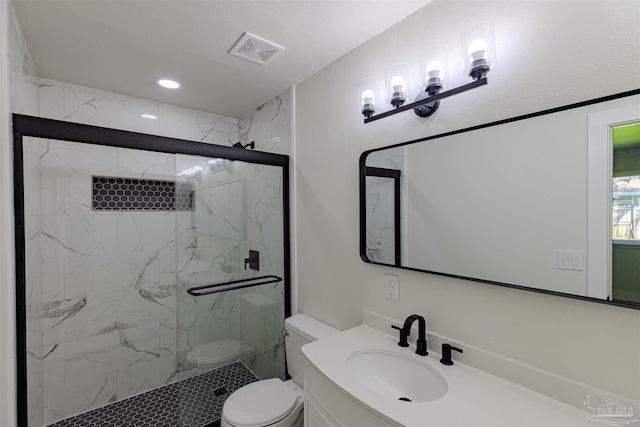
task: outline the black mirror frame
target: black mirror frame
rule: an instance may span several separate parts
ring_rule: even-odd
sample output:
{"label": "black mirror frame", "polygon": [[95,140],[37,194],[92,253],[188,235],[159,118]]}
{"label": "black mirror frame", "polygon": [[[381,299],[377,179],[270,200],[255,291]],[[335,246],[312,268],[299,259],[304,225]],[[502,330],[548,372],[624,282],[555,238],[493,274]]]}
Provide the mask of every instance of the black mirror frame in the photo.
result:
{"label": "black mirror frame", "polygon": [[640,304],[608,300],[602,300],[590,297],[559,292],[488,280],[451,274],[406,266],[402,266],[400,260],[396,258],[396,264],[385,264],[370,260],[367,255],[366,206],[366,185],[367,169],[366,160],[368,155],[375,152],[445,137],[514,122],[582,107],[640,94],[640,88],[629,91],[536,112],[496,121],[413,140],[365,151],[360,155],[359,162],[359,220],[360,226],[359,243],[360,257],[366,263],[379,265],[458,279],[512,288],[592,302],[627,308],[640,310]]}

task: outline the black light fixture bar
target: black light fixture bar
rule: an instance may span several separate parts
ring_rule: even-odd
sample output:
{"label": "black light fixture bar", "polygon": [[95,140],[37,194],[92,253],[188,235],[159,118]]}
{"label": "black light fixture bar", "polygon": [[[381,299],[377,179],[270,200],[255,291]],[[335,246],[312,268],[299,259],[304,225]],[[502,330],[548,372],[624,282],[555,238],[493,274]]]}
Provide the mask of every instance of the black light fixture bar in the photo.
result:
{"label": "black light fixture bar", "polygon": [[405,111],[428,104],[435,102],[440,100],[487,84],[487,77],[483,77],[472,82],[447,91],[435,94],[422,100],[411,103],[364,119],[364,123],[368,123],[380,119]]}

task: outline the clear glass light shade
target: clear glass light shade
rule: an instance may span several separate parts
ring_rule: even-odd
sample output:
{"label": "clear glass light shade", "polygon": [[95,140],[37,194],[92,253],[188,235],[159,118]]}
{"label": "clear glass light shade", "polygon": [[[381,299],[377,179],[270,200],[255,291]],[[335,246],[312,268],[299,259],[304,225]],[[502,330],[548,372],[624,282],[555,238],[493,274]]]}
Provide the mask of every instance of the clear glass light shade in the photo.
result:
{"label": "clear glass light shade", "polygon": [[494,24],[487,22],[481,22],[470,27],[463,32],[462,37],[461,52],[463,64],[463,75],[478,79],[483,77],[497,65],[496,58],[495,35]]}
{"label": "clear glass light shade", "polygon": [[358,111],[366,117],[373,115],[378,108],[377,103],[377,93],[378,87],[376,79],[363,79],[358,82],[357,87],[357,99]]}
{"label": "clear glass light shade", "polygon": [[409,70],[408,66],[405,64],[397,64],[387,68],[385,75],[385,83],[387,99],[388,103],[395,107],[401,106],[406,100],[408,96]]}
{"label": "clear glass light shade", "polygon": [[439,92],[442,88],[446,87],[446,83],[448,79],[449,65],[449,56],[446,47],[442,46],[433,46],[423,52],[420,56],[420,64],[421,90],[431,94]]}

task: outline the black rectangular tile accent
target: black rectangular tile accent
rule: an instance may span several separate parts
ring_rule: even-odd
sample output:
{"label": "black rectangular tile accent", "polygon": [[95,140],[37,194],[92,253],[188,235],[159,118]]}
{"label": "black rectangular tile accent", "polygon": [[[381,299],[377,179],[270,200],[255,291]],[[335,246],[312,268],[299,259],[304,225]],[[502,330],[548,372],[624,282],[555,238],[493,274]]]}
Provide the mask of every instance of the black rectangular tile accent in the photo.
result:
{"label": "black rectangular tile accent", "polygon": [[92,176],[92,209],[106,211],[142,210],[149,211],[193,211],[195,206],[192,186],[191,182],[178,181],[115,177]]}
{"label": "black rectangular tile accent", "polygon": [[[242,362],[237,362],[230,365],[140,394],[88,412],[58,422],[48,427],[201,427],[218,426],[224,402],[229,394],[241,387],[258,380]],[[228,393],[219,396],[214,393],[224,388]]]}

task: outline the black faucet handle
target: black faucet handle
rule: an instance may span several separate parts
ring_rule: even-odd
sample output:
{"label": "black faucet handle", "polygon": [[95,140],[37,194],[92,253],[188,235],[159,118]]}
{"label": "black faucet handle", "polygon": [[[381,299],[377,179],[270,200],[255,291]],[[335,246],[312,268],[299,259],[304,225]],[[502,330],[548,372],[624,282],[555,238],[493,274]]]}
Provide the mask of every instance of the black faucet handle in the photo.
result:
{"label": "black faucet handle", "polygon": [[445,344],[442,344],[442,357],[440,361],[441,363],[445,365],[450,366],[454,364],[451,357],[451,351],[453,350],[463,354],[463,350],[459,348],[453,346],[447,343],[443,343]]}
{"label": "black faucet handle", "polygon": [[391,325],[392,328],[398,330],[399,332],[399,339],[398,346],[404,347],[408,347],[409,346],[408,341],[408,335],[403,328],[393,325]]}

